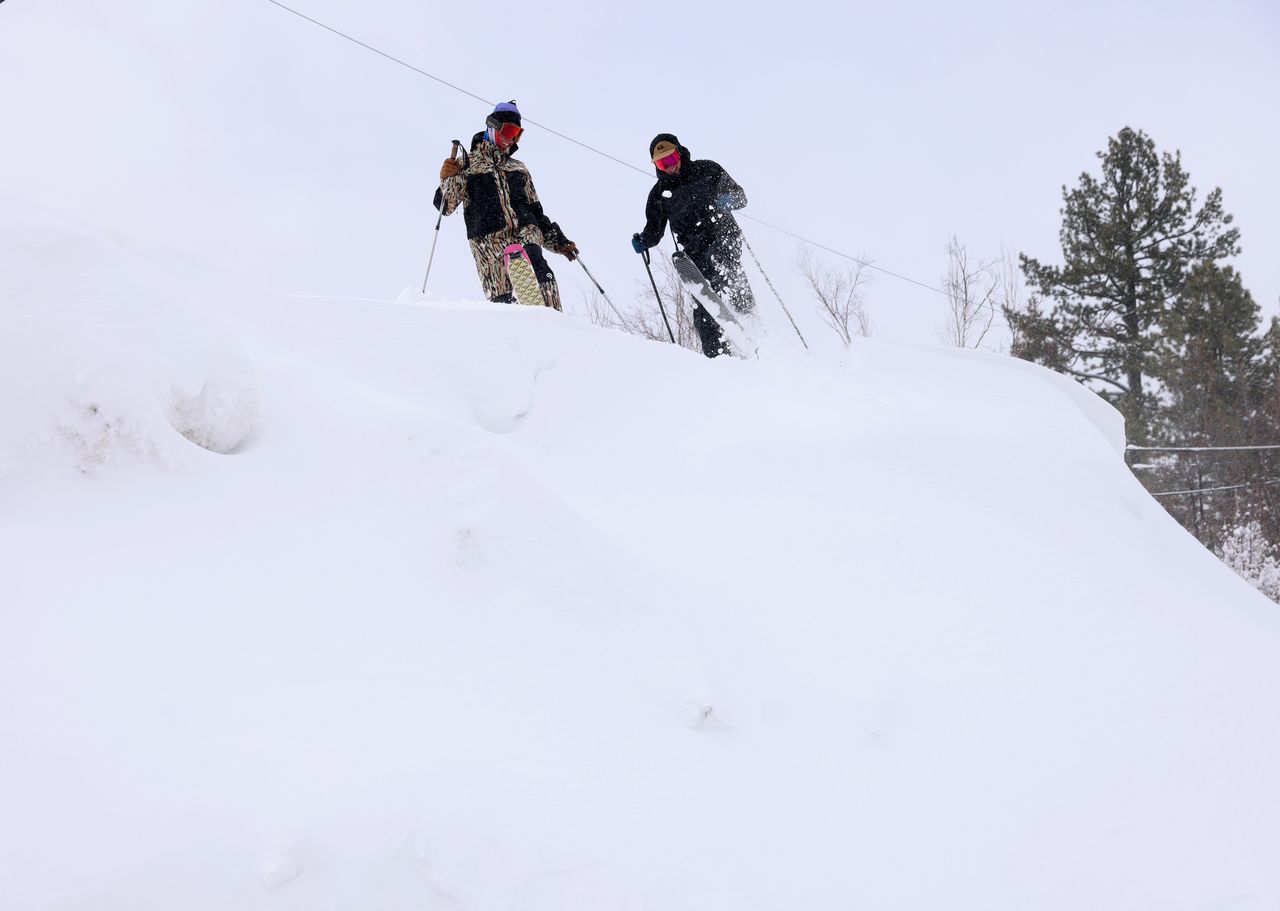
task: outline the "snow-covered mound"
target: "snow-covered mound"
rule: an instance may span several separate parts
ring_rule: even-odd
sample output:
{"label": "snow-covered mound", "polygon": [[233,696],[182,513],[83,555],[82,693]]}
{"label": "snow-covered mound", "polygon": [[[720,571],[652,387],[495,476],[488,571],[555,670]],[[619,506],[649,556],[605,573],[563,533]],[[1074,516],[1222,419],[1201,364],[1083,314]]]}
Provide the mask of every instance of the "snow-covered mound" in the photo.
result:
{"label": "snow-covered mound", "polygon": [[30,212],[0,225],[0,909],[107,911],[266,909],[656,909],[1264,909],[1280,904],[1280,627],[1275,608],[1184,535],[1124,469],[1118,416],[1070,382],[1007,358],[860,343],[839,367],[783,350],[755,362],[716,360],[595,328],[557,313],[497,306],[296,299],[261,291],[187,254],[156,249]]}

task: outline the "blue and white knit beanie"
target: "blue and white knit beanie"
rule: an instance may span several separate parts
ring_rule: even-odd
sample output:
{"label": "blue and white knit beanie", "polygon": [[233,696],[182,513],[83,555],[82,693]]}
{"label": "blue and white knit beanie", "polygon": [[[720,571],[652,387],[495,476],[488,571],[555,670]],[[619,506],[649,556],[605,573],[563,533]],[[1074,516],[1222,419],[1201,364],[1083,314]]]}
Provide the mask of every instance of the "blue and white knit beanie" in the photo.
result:
{"label": "blue and white knit beanie", "polygon": [[504,123],[513,123],[517,125],[521,125],[521,116],[515,101],[512,100],[508,102],[499,103],[485,121],[487,125],[494,125]]}

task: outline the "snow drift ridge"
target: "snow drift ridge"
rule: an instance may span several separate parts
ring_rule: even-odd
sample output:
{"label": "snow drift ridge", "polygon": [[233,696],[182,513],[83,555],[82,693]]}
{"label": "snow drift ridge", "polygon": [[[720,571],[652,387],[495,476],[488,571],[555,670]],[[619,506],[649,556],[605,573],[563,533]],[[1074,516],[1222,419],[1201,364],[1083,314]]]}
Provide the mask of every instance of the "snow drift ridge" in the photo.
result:
{"label": "snow drift ridge", "polygon": [[496,306],[289,299],[191,261],[37,215],[0,224],[0,731],[0,909],[555,908],[1266,908],[1280,900],[1280,712],[1280,626],[1270,605],[1187,537],[1125,471],[1117,415],[1070,382],[1006,359],[860,342],[844,366],[782,352],[756,363],[706,359],[553,314]]}

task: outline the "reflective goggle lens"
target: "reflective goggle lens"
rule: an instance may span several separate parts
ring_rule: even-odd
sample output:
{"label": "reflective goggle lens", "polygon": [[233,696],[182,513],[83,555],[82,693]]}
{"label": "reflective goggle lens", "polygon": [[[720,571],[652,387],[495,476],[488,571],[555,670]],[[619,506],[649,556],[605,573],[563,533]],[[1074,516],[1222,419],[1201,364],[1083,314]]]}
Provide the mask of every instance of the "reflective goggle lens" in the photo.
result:
{"label": "reflective goggle lens", "polygon": [[518,140],[523,133],[523,129],[518,125],[511,123],[503,123],[495,127],[495,136],[502,138],[506,143],[512,143]]}
{"label": "reflective goggle lens", "polygon": [[661,170],[665,172],[670,170],[679,164],[680,158],[678,151],[675,151],[655,162],[656,166]]}

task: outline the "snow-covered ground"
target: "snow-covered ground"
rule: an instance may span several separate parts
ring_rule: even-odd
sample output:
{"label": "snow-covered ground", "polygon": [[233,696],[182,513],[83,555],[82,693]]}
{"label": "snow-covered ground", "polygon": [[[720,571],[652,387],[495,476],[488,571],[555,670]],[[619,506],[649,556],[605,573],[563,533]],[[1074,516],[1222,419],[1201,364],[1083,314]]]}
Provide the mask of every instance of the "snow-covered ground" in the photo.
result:
{"label": "snow-covered ground", "polygon": [[827,909],[1275,909],[1280,902],[1280,613],[1179,529],[1124,469],[1119,417],[1082,388],[1028,364],[987,355],[859,342],[840,366],[804,356],[777,338],[756,361],[710,360],[553,313],[479,303],[297,299],[258,289],[189,253],[149,248],[39,211],[0,215],[0,908],[6,911],[517,909],[524,911]]}

